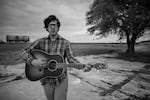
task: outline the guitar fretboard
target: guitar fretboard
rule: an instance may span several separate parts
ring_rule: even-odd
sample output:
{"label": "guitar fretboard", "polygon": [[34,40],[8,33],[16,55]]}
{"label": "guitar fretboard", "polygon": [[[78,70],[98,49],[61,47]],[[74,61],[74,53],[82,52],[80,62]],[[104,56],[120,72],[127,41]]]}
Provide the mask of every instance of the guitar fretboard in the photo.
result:
{"label": "guitar fretboard", "polygon": [[67,64],[63,63],[58,63],[56,64],[57,68],[63,68],[68,67],[72,68],[83,69],[85,66],[85,64],[77,64],[71,63]]}

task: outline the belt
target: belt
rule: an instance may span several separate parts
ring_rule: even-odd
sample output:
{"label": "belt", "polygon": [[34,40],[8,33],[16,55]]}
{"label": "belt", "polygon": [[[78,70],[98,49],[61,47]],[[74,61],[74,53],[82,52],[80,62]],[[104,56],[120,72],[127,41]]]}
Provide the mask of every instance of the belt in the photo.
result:
{"label": "belt", "polygon": [[56,78],[47,78],[40,80],[42,85],[44,85],[48,83],[51,85],[58,85],[66,78],[67,74],[67,70],[65,70],[65,72],[60,76]]}

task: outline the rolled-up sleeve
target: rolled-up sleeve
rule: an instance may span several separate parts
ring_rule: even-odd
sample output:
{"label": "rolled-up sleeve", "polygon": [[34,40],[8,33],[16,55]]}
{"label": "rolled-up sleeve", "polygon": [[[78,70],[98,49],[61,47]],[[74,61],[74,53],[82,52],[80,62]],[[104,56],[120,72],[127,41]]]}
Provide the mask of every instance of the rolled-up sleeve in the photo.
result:
{"label": "rolled-up sleeve", "polygon": [[67,46],[65,52],[67,59],[68,62],[71,63],[80,63],[74,56],[72,50],[71,44],[69,43],[67,43]]}
{"label": "rolled-up sleeve", "polygon": [[25,63],[31,64],[32,60],[34,59],[30,52],[32,49],[38,49],[39,47],[39,40],[37,40],[31,44],[20,51],[20,54],[19,54],[21,58],[25,61]]}

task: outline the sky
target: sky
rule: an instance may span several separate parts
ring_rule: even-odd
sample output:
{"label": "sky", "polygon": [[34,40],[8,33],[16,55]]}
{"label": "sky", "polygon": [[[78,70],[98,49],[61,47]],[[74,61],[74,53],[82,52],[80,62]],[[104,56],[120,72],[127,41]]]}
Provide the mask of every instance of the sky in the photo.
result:
{"label": "sky", "polygon": [[47,17],[52,14],[57,16],[61,23],[61,26],[59,32],[60,35],[65,38],[71,42],[93,43],[110,42],[116,42],[116,36],[109,36],[108,38],[96,39],[96,37],[87,34],[87,30],[88,26],[86,26],[86,13],[89,9],[90,4],[94,1],[92,0],[0,0],[0,40],[6,41],[6,35],[26,35],[30,36],[30,42],[34,41],[39,38],[47,36],[48,34],[44,27],[43,20]]}

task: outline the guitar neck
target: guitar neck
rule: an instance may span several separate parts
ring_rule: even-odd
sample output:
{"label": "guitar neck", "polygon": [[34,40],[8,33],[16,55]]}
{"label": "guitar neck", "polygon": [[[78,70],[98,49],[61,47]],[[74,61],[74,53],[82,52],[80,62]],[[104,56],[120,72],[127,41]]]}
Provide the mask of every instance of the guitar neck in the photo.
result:
{"label": "guitar neck", "polygon": [[72,68],[83,69],[85,66],[85,64],[77,64],[71,63],[67,64],[63,63],[58,63],[56,64],[57,68],[66,68],[64,67]]}

